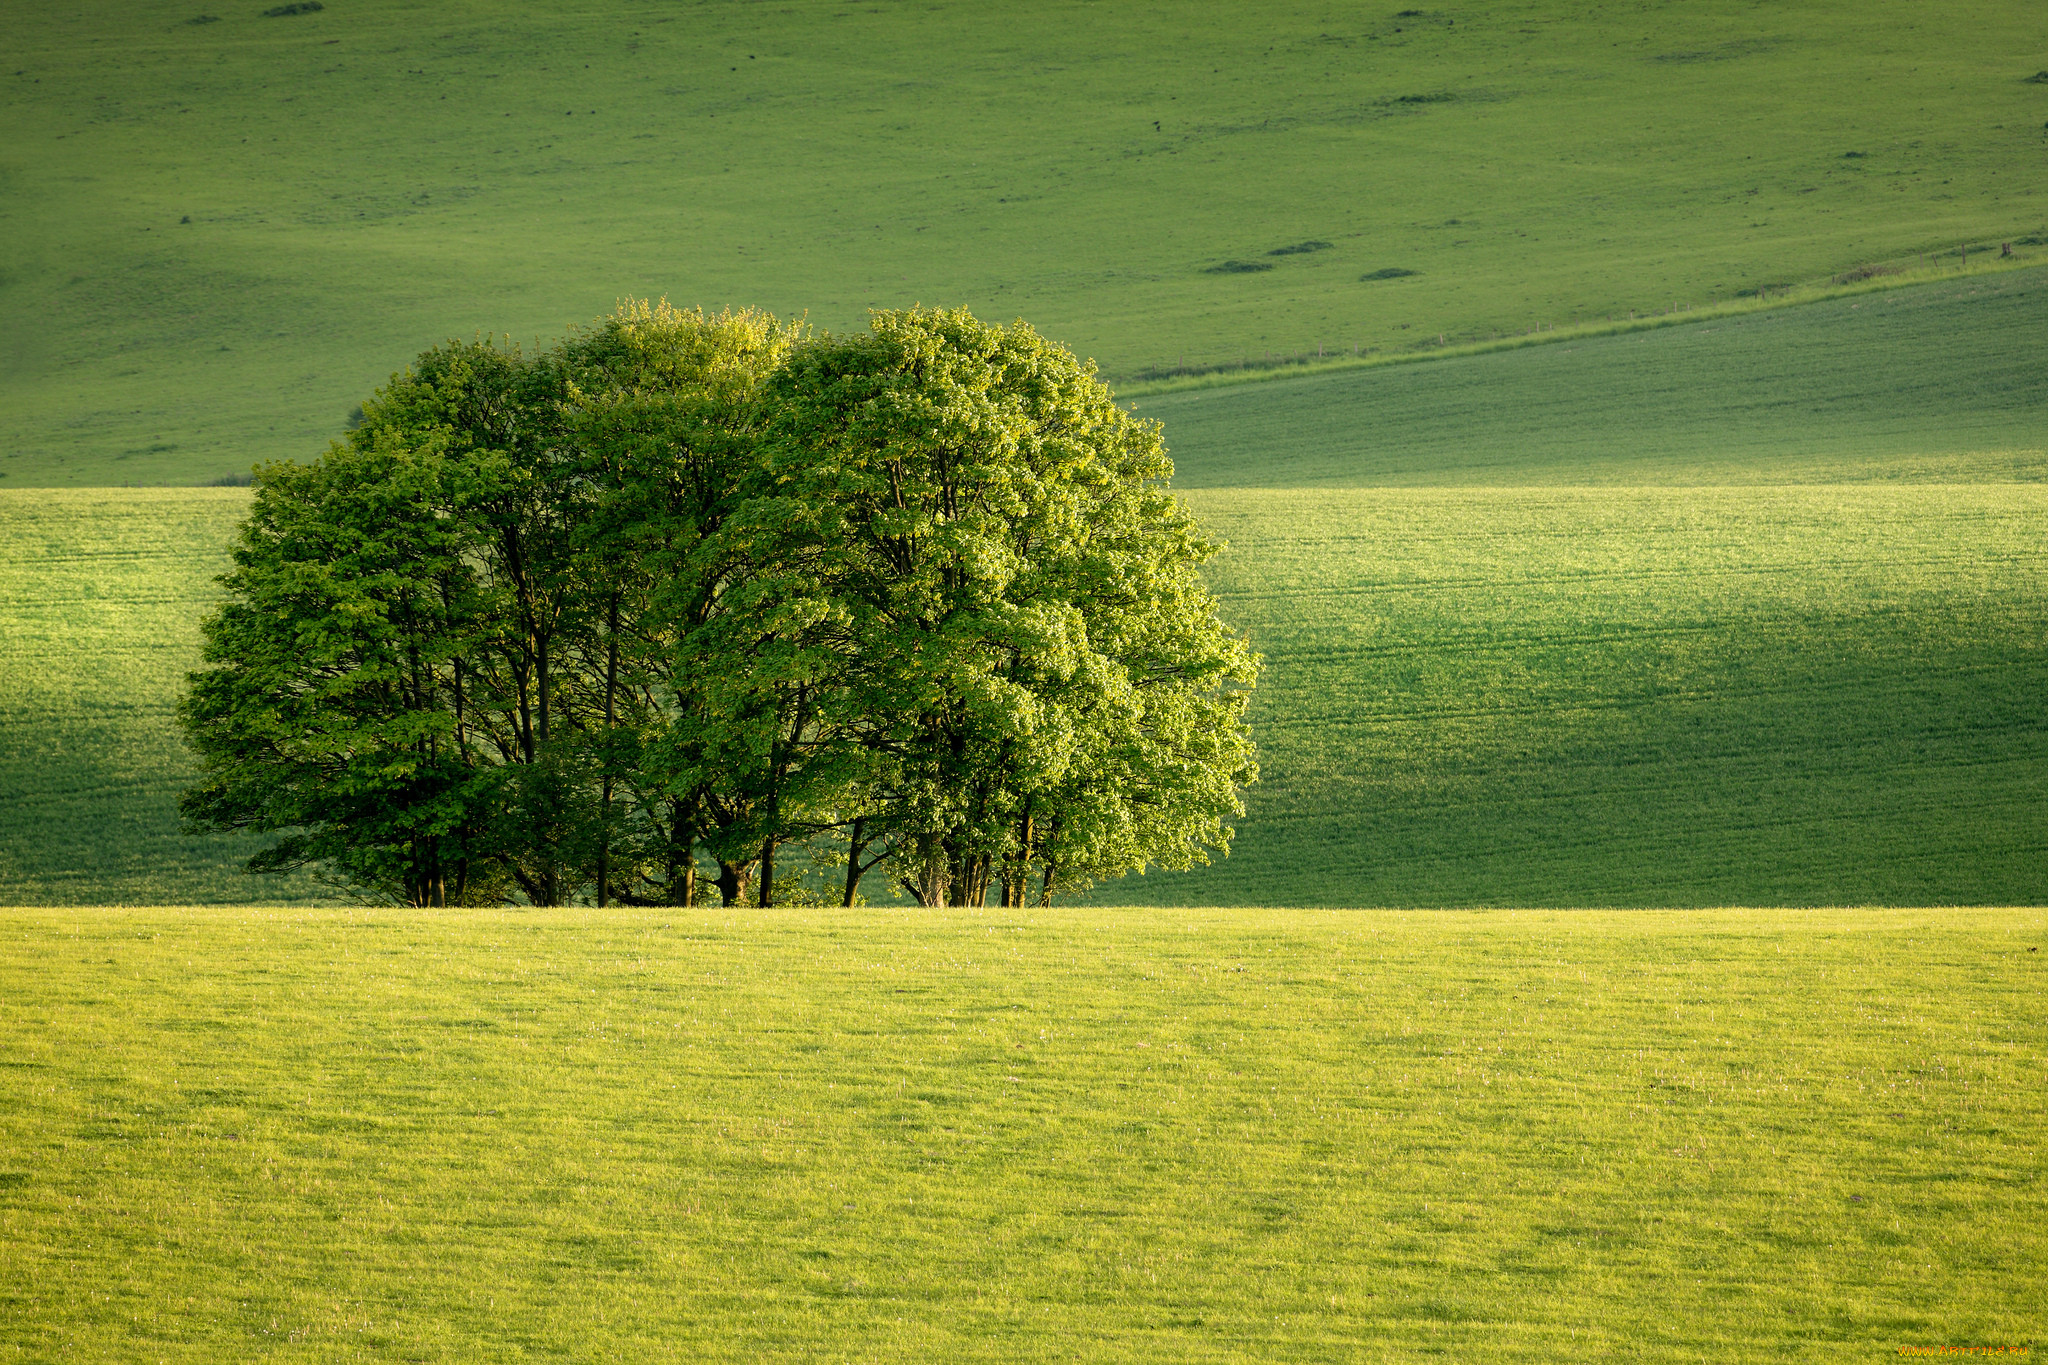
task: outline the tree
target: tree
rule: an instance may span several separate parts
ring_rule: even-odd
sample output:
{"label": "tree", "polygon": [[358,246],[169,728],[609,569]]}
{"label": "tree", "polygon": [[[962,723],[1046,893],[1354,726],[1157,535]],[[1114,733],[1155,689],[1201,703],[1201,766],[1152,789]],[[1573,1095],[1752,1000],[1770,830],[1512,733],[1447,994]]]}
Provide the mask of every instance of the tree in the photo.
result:
{"label": "tree", "polygon": [[701,853],[714,859],[721,898],[775,903],[778,849],[843,840],[846,903],[876,866],[922,903],[1023,903],[1035,877],[1040,899],[1152,864],[1184,868],[1228,847],[1240,787],[1256,775],[1243,715],[1258,660],[1220,623],[1197,569],[1213,550],[1164,486],[1171,472],[1156,424],[1133,420],[1087,367],[1022,324],[991,328],[958,311],[880,312],[865,335],[813,338],[758,311],[716,315],[634,303],[537,356],[483,342],[436,347],[362,406],[363,420],[314,465],[266,465],[182,717],[206,774],[183,801],[193,826],[280,832],[252,869],[316,865],[359,889],[419,905],[504,900],[694,904]]}
{"label": "tree", "polygon": [[444,503],[449,473],[444,441],[409,448],[387,433],[339,444],[318,465],[265,465],[225,584],[230,598],[204,627],[206,670],[194,674],[179,716],[206,774],[180,801],[186,819],[201,828],[286,831],[281,841],[251,859],[252,872],[319,865],[345,882],[413,905],[501,899],[504,881],[487,811],[496,798],[492,776],[477,764],[460,669],[480,646],[485,592],[466,556],[460,529],[432,513]]}
{"label": "tree", "polygon": [[805,760],[826,770],[804,793],[814,809],[834,808],[848,835],[851,887],[864,844],[886,839],[892,875],[920,903],[982,903],[993,881],[1015,905],[1035,864],[1042,898],[1150,864],[1185,868],[1228,846],[1240,786],[1257,772],[1242,715],[1258,661],[1220,622],[1196,571],[1213,550],[1164,486],[1171,473],[1157,426],[1127,415],[1091,370],[1023,324],[991,328],[962,311],[878,312],[867,335],[822,339],[797,350],[766,387],[768,445],[750,498],[726,531],[756,566],[749,620],[779,620],[788,677],[809,690],[813,746]]}
{"label": "tree", "polygon": [[757,775],[736,757],[760,719],[736,712],[712,691],[702,657],[707,636],[731,616],[731,591],[745,570],[717,540],[757,459],[760,385],[796,344],[802,329],[754,309],[714,314],[632,302],[560,348],[569,397],[567,419],[589,495],[577,537],[580,574],[592,585],[586,603],[589,673],[603,678],[602,705],[585,723],[600,739],[600,842],[594,875],[597,896],[644,904],[693,904],[699,849],[708,842],[725,903],[737,903],[755,866]]}
{"label": "tree", "polygon": [[311,466],[279,462],[261,469],[224,606],[204,625],[208,669],[195,675],[180,717],[206,773],[181,806],[192,827],[286,832],[250,870],[318,865],[357,888],[415,904],[442,904],[449,859],[459,869],[457,898],[561,903],[596,883],[601,895],[615,881],[665,899],[693,895],[695,813],[705,799],[645,761],[691,729],[688,674],[675,660],[671,614],[693,547],[734,484],[729,427],[755,372],[771,367],[794,333],[755,313],[717,317],[637,304],[537,357],[484,341],[430,349],[362,406],[363,420]]}

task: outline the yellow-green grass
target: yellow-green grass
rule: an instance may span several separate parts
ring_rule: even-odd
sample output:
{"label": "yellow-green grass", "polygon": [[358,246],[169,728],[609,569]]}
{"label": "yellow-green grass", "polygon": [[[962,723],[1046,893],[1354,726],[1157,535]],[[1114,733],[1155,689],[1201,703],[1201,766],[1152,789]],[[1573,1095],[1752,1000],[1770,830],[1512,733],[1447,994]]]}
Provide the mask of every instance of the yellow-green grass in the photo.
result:
{"label": "yellow-green grass", "polygon": [[[1315,350],[1395,349],[1715,300],[1881,261],[1902,261],[2043,236],[2047,49],[2036,13],[2012,0],[1966,0],[1934,12],[1913,0],[1595,8],[1519,0],[1451,10],[1362,12],[1306,3],[1149,8],[1115,4],[585,5],[351,0],[288,19],[170,0],[84,7],[23,0],[0,40],[0,473],[15,483],[195,482],[317,447],[355,400],[426,343],[481,328],[547,336],[634,291],[694,303],[758,303],[845,328],[869,306],[938,301],[1031,320],[1119,374]],[[1232,259],[1272,270],[1207,274]]]}
{"label": "yellow-green grass", "polygon": [[2048,924],[2040,910],[1395,913],[1288,911],[444,912],[159,908],[0,913],[0,1355],[37,1360],[732,1360],[1870,1360],[1916,1346],[2025,1346],[2041,1339],[2048,1234],[2042,1154]]}
{"label": "yellow-green grass", "polygon": [[2048,902],[2048,485],[1845,484],[1839,486],[1202,490],[1188,496],[1203,525],[1232,544],[1210,573],[1227,621],[1247,630],[1269,664],[1251,713],[1264,768],[1229,860],[1191,874],[1126,878],[1097,897],[1153,903],[1382,905],[1999,903]]}
{"label": "yellow-green grass", "polygon": [[1179,486],[1352,487],[1381,485],[1830,483],[1856,480],[1982,482],[2041,481],[2048,463],[2048,270],[2027,269],[1626,334],[1591,337],[1500,352],[1136,397],[1136,411],[1164,423]]}
{"label": "yellow-green grass", "polygon": [[179,834],[175,796],[194,771],[172,720],[186,672],[198,665],[198,621],[218,595],[212,578],[227,567],[227,548],[249,501],[245,490],[0,490],[0,901],[153,903],[165,899],[241,901],[307,894],[300,882],[252,884],[233,870],[260,842],[241,838],[188,839]]}

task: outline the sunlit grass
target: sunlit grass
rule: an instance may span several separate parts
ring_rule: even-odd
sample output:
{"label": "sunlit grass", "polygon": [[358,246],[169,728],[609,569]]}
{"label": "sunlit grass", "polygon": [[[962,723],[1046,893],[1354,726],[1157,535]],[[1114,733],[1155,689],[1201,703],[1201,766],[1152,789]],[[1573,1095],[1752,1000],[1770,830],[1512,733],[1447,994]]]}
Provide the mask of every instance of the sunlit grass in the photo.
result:
{"label": "sunlit grass", "polygon": [[2040,910],[1472,914],[1215,911],[625,913],[149,910],[6,911],[0,944],[0,1358],[197,1360],[478,1359],[1238,1360],[1243,1359],[1772,1360],[2035,1340],[2048,1262],[2048,1200],[2041,1181],[2044,920]]}

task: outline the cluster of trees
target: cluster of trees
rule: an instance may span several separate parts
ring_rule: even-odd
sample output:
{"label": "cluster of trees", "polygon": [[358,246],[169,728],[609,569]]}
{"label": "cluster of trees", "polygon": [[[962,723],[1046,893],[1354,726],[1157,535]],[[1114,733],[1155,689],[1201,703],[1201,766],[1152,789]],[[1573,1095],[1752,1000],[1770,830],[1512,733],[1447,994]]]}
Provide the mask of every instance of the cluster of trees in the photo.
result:
{"label": "cluster of trees", "polygon": [[1091,369],[1023,324],[990,327],[957,310],[880,312],[866,333],[812,336],[756,310],[715,315],[636,303],[538,354],[487,341],[434,348],[362,405],[362,420],[316,462],[265,464],[180,716],[203,773],[181,802],[191,828],[279,832],[251,871],[312,867],[362,892],[416,905],[570,902],[690,905],[710,895],[769,906],[799,890],[777,859],[829,849],[845,904],[875,868],[925,905],[1038,902],[1150,864],[1185,868],[1227,849],[1240,790],[1257,772],[1243,712],[1259,663],[1222,624],[1196,570],[1213,550],[1164,486],[1171,472],[1157,427],[1121,411]]}

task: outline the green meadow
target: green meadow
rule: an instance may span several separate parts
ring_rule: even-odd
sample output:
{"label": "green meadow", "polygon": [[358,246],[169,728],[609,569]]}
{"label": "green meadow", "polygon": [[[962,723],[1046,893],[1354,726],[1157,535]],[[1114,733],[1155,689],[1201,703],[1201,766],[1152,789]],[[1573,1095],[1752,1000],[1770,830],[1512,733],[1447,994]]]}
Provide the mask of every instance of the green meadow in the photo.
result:
{"label": "green meadow", "polygon": [[1269,661],[1252,716],[1264,768],[1229,860],[1196,873],[1127,878],[1097,895],[1139,902],[1291,905],[1605,905],[2043,903],[2048,888],[2048,485],[1732,487],[1728,488],[1207,490],[1189,497],[1207,525],[1235,545],[1212,576],[1228,618],[1248,629]]}
{"label": "green meadow", "polygon": [[1516,0],[1475,7],[1346,10],[1319,3],[1145,7],[1067,1],[1004,12],[965,2],[769,6],[344,0],[288,17],[185,0],[84,7],[25,0],[0,39],[0,474],[10,485],[199,484],[277,455],[312,455],[366,390],[431,341],[485,330],[544,337],[631,294],[767,307],[844,329],[872,306],[938,301],[1032,322],[1121,378],[1309,353],[1394,352],[1734,298],[1876,266],[1943,267],[2038,248],[2048,224],[2043,185],[2048,49],[2032,6],[1981,0],[1931,10],[1910,0],[1592,8]]}
{"label": "green meadow", "polygon": [[[2040,271],[2016,271],[1747,316],[1414,364],[1139,396],[1138,412],[1164,420],[1192,509],[1226,549],[1209,573],[1226,615],[1269,660],[1252,715],[1263,767],[1231,857],[1198,872],[1128,878],[1097,890],[1095,902],[1357,906],[2042,903],[2048,896],[2048,483],[2042,480],[2048,384],[2037,358],[2048,302]],[[0,903],[231,902],[321,895],[311,882],[253,883],[233,871],[247,845],[178,835],[174,796],[191,771],[170,720],[245,492],[233,489],[0,490],[0,742]]]}
{"label": "green meadow", "polygon": [[2048,372],[2041,339],[2048,334],[2048,270],[2025,269],[1611,335],[1574,338],[1477,355],[1173,391],[1135,385],[1131,407],[1164,424],[1176,466],[1175,487],[1353,488],[1383,486],[1728,485],[1866,482],[2012,483],[2048,479]]}
{"label": "green meadow", "polygon": [[1461,913],[1171,910],[640,912],[170,908],[0,913],[0,1355],[21,1360],[255,1361],[608,1359],[945,1361],[1867,1360],[1917,1347],[2027,1347],[2039,1339],[2048,1232],[2039,1143],[2048,1076],[2039,909]]}
{"label": "green meadow", "polygon": [[198,622],[218,596],[212,578],[227,568],[227,548],[248,505],[247,490],[230,489],[0,491],[0,756],[0,903],[74,903],[279,899],[307,893],[300,883],[257,889],[234,870],[261,842],[234,838],[191,839],[179,834],[175,795],[195,772],[173,720],[185,673],[198,664]]}
{"label": "green meadow", "polygon": [[[0,902],[0,1143],[0,1360],[1841,1361],[2039,1342],[2048,1249],[2042,1164],[2048,792],[2048,42],[2034,8],[2007,0],[1573,8],[1523,0],[1467,8],[945,3],[518,5],[340,0],[290,15],[164,0],[84,8],[27,0],[0,27]],[[1098,362],[1132,408],[1163,423],[1189,506],[1220,542],[1209,583],[1268,663],[1251,712],[1263,770],[1227,861],[1126,879],[1052,910],[406,910],[348,905],[314,880],[240,876],[253,841],[181,835],[175,797],[194,772],[172,719],[248,491],[215,485],[266,459],[314,457],[373,386],[434,341],[486,331],[544,340],[632,295],[769,308],[836,330],[917,300],[1026,320]]]}

